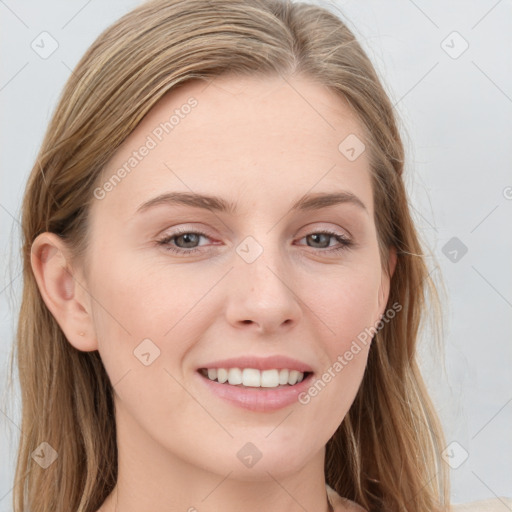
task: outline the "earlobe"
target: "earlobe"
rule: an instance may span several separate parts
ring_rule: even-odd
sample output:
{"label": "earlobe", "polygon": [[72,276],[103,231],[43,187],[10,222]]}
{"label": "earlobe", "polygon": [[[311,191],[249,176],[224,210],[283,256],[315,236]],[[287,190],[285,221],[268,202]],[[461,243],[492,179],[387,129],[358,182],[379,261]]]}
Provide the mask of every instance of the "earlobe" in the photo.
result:
{"label": "earlobe", "polygon": [[34,240],[31,250],[31,266],[41,295],[46,305],[59,325],[67,339],[76,349],[83,351],[97,350],[97,342],[94,332],[94,327],[90,313],[90,302],[87,294],[77,293],[81,287],[77,283],[74,273],[69,263],[69,250],[62,239],[54,233],[45,232],[41,234]]}

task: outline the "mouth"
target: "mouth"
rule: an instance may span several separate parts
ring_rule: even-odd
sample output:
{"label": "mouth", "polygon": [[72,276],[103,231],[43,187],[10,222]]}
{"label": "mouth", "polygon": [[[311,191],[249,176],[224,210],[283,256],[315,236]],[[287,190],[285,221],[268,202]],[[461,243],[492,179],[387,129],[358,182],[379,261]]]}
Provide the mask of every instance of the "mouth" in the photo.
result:
{"label": "mouth", "polygon": [[287,356],[276,354],[265,357],[250,354],[244,356],[214,361],[204,362],[196,369],[196,373],[206,393],[214,396],[229,405],[259,413],[268,413],[291,406],[299,402],[299,397],[311,386],[314,374],[313,367],[301,360]]}
{"label": "mouth", "polygon": [[224,385],[241,388],[262,389],[262,390],[292,388],[311,376],[312,372],[302,372],[294,369],[280,368],[261,370],[253,368],[200,368],[198,371],[201,375],[211,381]]}

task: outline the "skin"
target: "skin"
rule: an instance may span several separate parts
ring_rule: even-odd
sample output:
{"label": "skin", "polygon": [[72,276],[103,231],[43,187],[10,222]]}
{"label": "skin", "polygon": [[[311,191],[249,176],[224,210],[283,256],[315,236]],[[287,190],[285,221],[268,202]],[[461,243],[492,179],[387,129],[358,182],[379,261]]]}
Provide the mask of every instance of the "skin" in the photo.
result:
{"label": "skin", "polygon": [[[95,200],[90,212],[90,242],[85,262],[71,266],[69,249],[55,234],[44,233],[34,241],[32,265],[42,296],[72,345],[81,351],[98,350],[114,388],[119,455],[119,484],[99,510],[109,512],[117,511],[240,511],[279,511],[328,510],[324,474],[325,445],[342,421],[354,399],[366,367],[368,344],[306,406],[297,402],[274,412],[255,412],[236,407],[213,395],[198,378],[196,368],[215,359],[246,355],[286,355],[310,364],[319,378],[365,329],[376,324],[386,309],[390,278],[383,272],[379,255],[367,152],[350,162],[337,147],[351,133],[364,140],[362,127],[345,102],[329,90],[304,78],[238,78],[223,76],[208,84],[196,81],[163,97],[125,141],[104,170],[102,184],[143,144],[154,129],[192,96],[199,102],[104,198]],[[171,191],[214,194],[239,204],[236,214],[209,211],[183,205],[159,205],[137,214],[136,209],[147,200]],[[291,204],[307,192],[327,192],[349,190],[365,204],[366,210],[348,202],[309,212],[290,212]],[[206,232],[207,238],[175,239],[167,244],[185,250],[200,249],[191,255],[175,255],[155,242],[179,229]],[[137,346],[148,337],[160,349],[160,355],[147,367],[133,354]],[[260,256],[248,264],[235,249],[249,235],[264,249]],[[249,469],[236,456],[247,442],[254,443],[263,457]],[[356,244],[337,253],[327,250],[341,246],[334,237],[311,237],[327,228],[349,238]],[[392,276],[397,257],[390,250]]]}

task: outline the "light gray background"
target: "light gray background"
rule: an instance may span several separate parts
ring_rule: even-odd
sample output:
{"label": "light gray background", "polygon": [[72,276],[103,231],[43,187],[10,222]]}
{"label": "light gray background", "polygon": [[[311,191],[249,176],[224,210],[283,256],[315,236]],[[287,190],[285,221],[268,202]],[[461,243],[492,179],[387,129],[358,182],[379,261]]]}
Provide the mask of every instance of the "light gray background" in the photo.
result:
{"label": "light gray background", "polygon": [[[512,361],[512,227],[512,2],[508,0],[457,1],[395,0],[348,0],[333,2],[314,2],[342,13],[373,60],[400,115],[407,151],[407,185],[419,231],[432,253],[428,264],[437,283],[443,277],[448,292],[444,304],[445,328],[445,362],[433,351],[431,337],[425,333],[421,350],[427,382],[445,428],[447,443],[455,442],[447,452],[447,460],[460,467],[452,470],[452,497],[455,503],[497,496],[512,496],[512,373],[510,369]],[[26,180],[62,87],[82,54],[104,28],[140,2],[136,0],[50,0],[0,0],[0,127],[0,375],[3,394],[7,377],[7,364],[15,326],[21,282],[18,249],[20,203]],[[15,447],[19,434],[19,395],[10,402],[0,402],[1,433],[0,512],[11,510]],[[59,43],[56,51],[44,60],[30,47],[33,40],[38,41],[45,30]],[[455,236],[459,247],[444,246]],[[463,256],[459,244],[468,248]]]}

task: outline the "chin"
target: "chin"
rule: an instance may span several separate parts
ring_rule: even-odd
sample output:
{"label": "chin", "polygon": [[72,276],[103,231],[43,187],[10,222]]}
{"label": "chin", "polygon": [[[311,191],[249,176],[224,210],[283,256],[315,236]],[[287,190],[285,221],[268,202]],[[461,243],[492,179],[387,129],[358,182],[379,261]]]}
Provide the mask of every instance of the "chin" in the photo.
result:
{"label": "chin", "polygon": [[252,482],[260,482],[267,481],[273,477],[280,480],[298,472],[305,466],[307,461],[305,460],[300,464],[290,464],[287,456],[284,454],[277,454],[272,456],[263,457],[251,467],[244,467],[243,464],[237,464],[228,471],[232,471],[229,478],[241,481]]}
{"label": "chin", "polygon": [[304,446],[297,446],[297,441],[291,438],[288,443],[277,435],[272,441],[264,437],[268,435],[269,430],[265,428],[265,433],[260,435],[258,440],[251,434],[239,436],[227,443],[218,443],[215,449],[201,448],[198,453],[206,454],[206,457],[189,459],[190,463],[199,467],[206,471],[220,475],[224,477],[229,474],[230,479],[249,482],[267,481],[273,477],[279,480],[300,471],[315,456],[314,452],[304,452]]}

